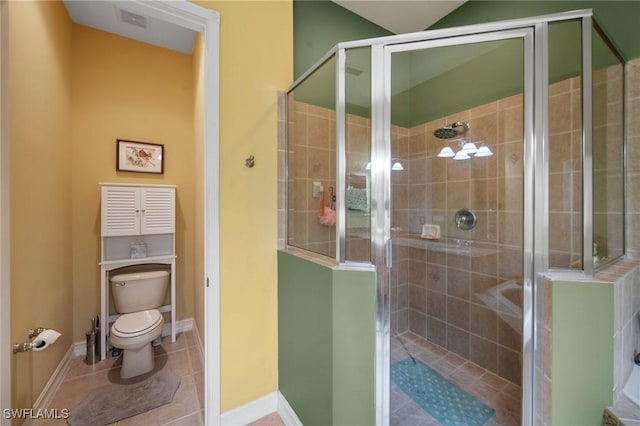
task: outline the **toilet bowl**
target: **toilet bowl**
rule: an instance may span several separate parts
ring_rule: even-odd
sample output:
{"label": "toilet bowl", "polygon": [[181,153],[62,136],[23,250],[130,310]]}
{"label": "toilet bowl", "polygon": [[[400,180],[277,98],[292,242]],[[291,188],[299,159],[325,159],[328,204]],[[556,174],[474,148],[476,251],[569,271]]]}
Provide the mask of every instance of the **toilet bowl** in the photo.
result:
{"label": "toilet bowl", "polygon": [[125,379],[146,373],[152,370],[154,366],[154,357],[153,348],[151,342],[161,335],[164,324],[164,320],[161,314],[158,310],[154,309],[134,313],[126,314],[119,317],[113,325],[111,329],[110,341],[112,345],[123,350],[123,358],[121,372],[121,378]]}
{"label": "toilet bowl", "polygon": [[111,288],[116,311],[121,314],[112,326],[110,334],[110,341],[113,346],[123,350],[123,357],[120,378],[125,379],[151,372],[154,366],[154,355],[151,342],[161,335],[164,324],[164,320],[161,313],[156,308],[162,305],[169,280],[169,274],[167,270],[139,272],[113,275],[110,279]]}

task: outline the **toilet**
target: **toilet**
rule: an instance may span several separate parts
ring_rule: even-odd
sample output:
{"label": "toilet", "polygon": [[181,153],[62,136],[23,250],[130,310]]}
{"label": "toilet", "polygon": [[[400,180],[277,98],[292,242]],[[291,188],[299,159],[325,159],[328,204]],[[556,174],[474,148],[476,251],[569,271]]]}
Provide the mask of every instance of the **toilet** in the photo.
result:
{"label": "toilet", "polygon": [[163,316],[156,308],[162,306],[169,283],[170,273],[165,270],[152,270],[136,272],[116,274],[110,277],[111,293],[116,311],[121,314],[111,328],[110,337],[110,343],[123,351],[123,357],[120,378],[125,379],[151,372],[154,366],[154,355],[151,342],[161,335],[164,324]]}

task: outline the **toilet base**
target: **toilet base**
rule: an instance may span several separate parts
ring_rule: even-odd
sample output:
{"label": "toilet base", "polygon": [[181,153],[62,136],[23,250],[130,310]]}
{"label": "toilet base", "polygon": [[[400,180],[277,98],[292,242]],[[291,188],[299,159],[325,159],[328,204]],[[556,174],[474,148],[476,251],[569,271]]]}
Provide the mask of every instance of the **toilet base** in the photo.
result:
{"label": "toilet base", "polygon": [[154,352],[151,343],[148,343],[138,350],[133,350],[127,349],[123,350],[123,357],[120,375],[121,379],[126,379],[144,374],[153,370],[154,364]]}

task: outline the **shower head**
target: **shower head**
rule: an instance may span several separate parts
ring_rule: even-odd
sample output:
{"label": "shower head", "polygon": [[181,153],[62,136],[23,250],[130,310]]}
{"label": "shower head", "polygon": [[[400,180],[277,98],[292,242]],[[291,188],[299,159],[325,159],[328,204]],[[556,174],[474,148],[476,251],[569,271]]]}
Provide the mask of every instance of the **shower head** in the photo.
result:
{"label": "shower head", "polygon": [[466,133],[469,128],[469,124],[462,122],[456,122],[445,126],[434,131],[434,136],[441,139],[448,139],[460,136]]}

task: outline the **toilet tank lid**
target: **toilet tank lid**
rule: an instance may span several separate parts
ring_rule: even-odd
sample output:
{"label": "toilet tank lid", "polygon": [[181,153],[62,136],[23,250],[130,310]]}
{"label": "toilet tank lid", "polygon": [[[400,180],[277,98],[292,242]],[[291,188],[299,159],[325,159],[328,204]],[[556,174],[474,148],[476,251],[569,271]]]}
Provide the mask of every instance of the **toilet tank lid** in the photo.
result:
{"label": "toilet tank lid", "polygon": [[110,277],[110,281],[113,282],[129,281],[147,279],[161,278],[169,275],[169,272],[165,270],[155,270],[157,271],[134,272],[132,273],[118,274]]}

